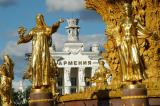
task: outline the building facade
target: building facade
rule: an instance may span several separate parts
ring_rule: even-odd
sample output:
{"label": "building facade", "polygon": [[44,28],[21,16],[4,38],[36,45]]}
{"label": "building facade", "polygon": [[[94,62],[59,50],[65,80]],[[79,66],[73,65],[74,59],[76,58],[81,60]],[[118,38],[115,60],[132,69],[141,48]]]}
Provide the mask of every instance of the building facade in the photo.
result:
{"label": "building facade", "polygon": [[[61,52],[56,51],[55,48],[51,48],[51,54],[55,60],[59,69],[60,73],[59,77],[57,79],[58,83],[57,84],[59,93],[63,95],[72,93],[84,91],[85,87],[90,86],[90,83],[87,82],[86,79],[92,77],[97,69],[98,67],[98,60],[101,59],[99,47],[99,44],[93,44],[91,45],[91,49],[88,51],[84,51],[84,45],[79,39],[79,32],[80,28],[78,25],[79,19],[67,19],[68,26],[66,28],[68,34],[68,38],[66,42],[65,41],[64,46]],[[92,85],[94,85],[93,83]]]}

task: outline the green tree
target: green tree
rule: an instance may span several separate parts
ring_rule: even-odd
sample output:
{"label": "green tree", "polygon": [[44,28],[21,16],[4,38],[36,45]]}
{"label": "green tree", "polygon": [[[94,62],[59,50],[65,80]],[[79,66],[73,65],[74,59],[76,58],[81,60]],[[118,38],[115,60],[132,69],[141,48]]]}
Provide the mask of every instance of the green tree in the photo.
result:
{"label": "green tree", "polygon": [[28,88],[27,86],[27,90],[26,88],[24,92],[20,91],[17,91],[13,90],[13,96],[14,106],[28,106],[28,100],[31,88],[31,86],[29,86]]}

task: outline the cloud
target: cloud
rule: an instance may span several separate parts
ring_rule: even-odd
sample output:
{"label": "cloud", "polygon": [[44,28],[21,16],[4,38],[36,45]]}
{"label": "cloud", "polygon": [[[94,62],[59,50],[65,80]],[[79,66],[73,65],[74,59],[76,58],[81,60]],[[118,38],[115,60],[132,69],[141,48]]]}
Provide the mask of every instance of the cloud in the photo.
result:
{"label": "cloud", "polygon": [[84,43],[85,49],[85,50],[89,50],[93,43],[94,44],[96,43],[99,44],[101,49],[102,49],[105,42],[106,42],[106,38],[105,35],[101,34],[94,34],[90,35],[84,35],[80,37],[82,38],[80,38],[83,43]]}
{"label": "cloud", "polygon": [[21,81],[22,81],[22,82],[23,86],[22,84],[23,88],[24,89],[25,89],[32,84],[28,81],[17,80],[14,80],[12,83],[12,87],[16,90],[14,91],[18,91],[20,86]]}
{"label": "cloud", "polygon": [[16,0],[0,0],[0,7],[6,7],[12,5],[14,5],[16,2]]}
{"label": "cloud", "polygon": [[17,56],[24,56],[25,54],[26,53],[31,52],[31,43],[23,44],[19,45],[18,46],[16,41],[8,41],[5,47],[2,51],[1,53],[2,55],[6,53],[10,55]]}
{"label": "cloud", "polygon": [[12,83],[12,87],[16,89],[17,90],[20,84],[20,82],[18,81],[13,81]]}
{"label": "cloud", "polygon": [[62,11],[60,10],[67,12],[74,12],[72,13],[76,12],[77,15],[77,12],[81,20],[91,21],[95,20],[93,21],[97,20],[95,21],[99,20],[97,21],[101,20],[101,17],[94,11],[85,9],[84,6],[84,0],[46,0],[46,4],[48,11],[52,12],[53,11],[60,11],[58,10]]}
{"label": "cloud", "polygon": [[57,51],[61,51],[63,47],[65,42],[67,39],[67,35],[64,35],[59,33],[55,33],[52,38],[53,44],[55,44],[56,48]]}
{"label": "cloud", "polygon": [[84,1],[82,0],[46,0],[46,5],[49,11],[54,11],[61,10],[70,12],[79,11],[83,9],[85,7],[83,5]]}
{"label": "cloud", "polygon": [[[105,35],[101,34],[94,34],[90,35],[81,35],[80,37],[80,41],[84,43],[85,49],[85,50],[89,50],[89,49],[92,45],[92,44],[96,43],[100,44],[101,47],[103,47],[103,45],[106,41],[106,39]],[[59,34],[61,33],[56,33],[52,38],[53,41],[56,47],[57,52],[58,51],[62,51],[62,50],[64,46],[64,44],[67,40],[67,35]]]}

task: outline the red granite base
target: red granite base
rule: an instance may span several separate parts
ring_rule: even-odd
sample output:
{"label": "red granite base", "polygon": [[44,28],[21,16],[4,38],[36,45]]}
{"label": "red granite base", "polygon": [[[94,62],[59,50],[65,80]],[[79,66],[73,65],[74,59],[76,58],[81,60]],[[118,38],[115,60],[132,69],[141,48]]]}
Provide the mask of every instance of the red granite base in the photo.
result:
{"label": "red granite base", "polygon": [[53,100],[52,93],[46,90],[36,89],[32,90],[32,92],[30,94],[29,106],[54,106]]}
{"label": "red granite base", "polygon": [[122,89],[122,98],[121,96],[122,102],[122,106],[149,106],[147,94],[147,90],[146,90],[145,86],[137,84],[133,85],[128,85]]}

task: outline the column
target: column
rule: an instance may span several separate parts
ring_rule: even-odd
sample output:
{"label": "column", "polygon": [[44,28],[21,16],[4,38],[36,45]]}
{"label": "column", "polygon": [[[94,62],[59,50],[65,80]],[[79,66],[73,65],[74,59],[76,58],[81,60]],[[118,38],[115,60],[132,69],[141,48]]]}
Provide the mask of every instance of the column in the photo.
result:
{"label": "column", "polygon": [[[93,77],[98,67],[92,67],[91,73],[91,77]],[[96,86],[96,83],[92,83],[92,86]]]}
{"label": "column", "polygon": [[70,76],[71,68],[67,67],[65,67],[64,70],[64,89],[63,94],[70,94],[70,90],[71,86]]}
{"label": "column", "polygon": [[85,68],[83,67],[79,67],[78,74],[78,92],[83,91],[84,91],[85,85]]}

